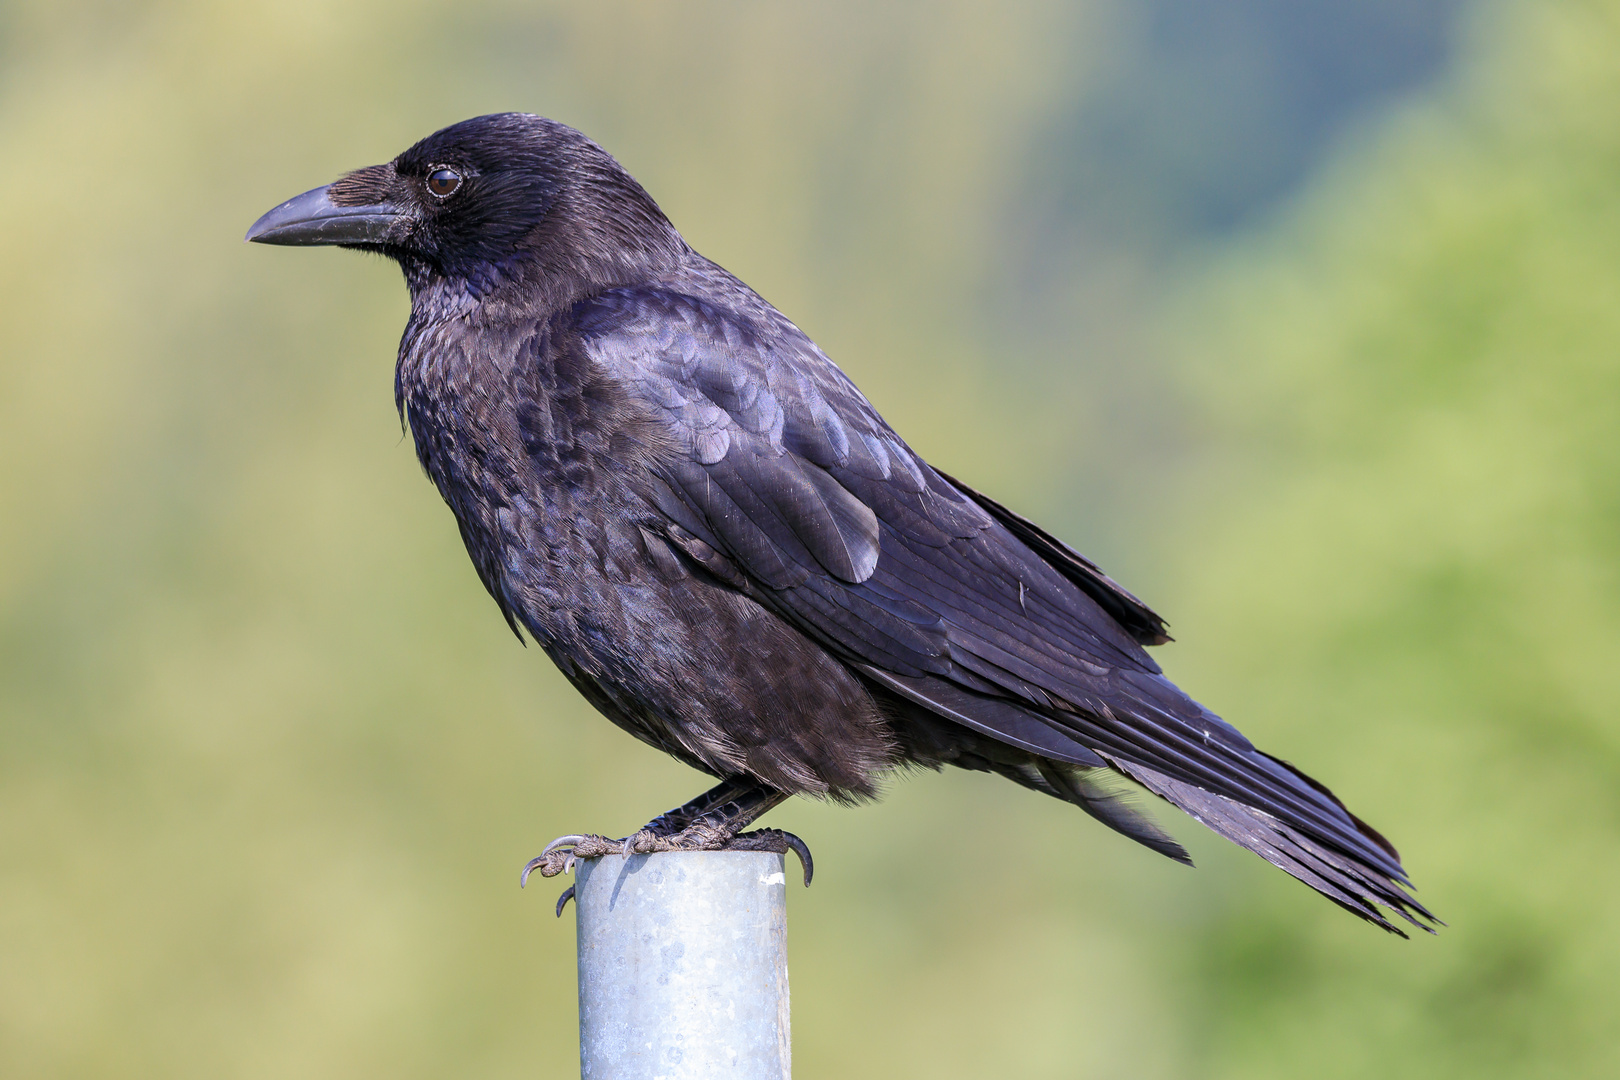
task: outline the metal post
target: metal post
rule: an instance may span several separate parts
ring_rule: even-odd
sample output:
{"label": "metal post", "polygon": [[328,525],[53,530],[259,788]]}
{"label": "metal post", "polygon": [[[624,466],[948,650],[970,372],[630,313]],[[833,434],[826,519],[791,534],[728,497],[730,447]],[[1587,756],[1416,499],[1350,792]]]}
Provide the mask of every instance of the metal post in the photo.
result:
{"label": "metal post", "polygon": [[694,1080],[726,1077],[741,1080],[788,1080],[790,1073],[789,997],[786,958],[785,876],[782,854],[722,851],[600,857],[578,863],[576,888],[582,1077],[586,1080]]}

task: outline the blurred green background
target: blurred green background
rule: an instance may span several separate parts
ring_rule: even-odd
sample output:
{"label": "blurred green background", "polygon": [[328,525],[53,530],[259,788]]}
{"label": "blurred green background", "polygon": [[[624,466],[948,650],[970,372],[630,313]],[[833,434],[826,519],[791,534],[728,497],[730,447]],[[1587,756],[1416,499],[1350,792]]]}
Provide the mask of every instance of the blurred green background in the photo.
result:
{"label": "blurred green background", "polygon": [[501,1077],[570,1075],[576,1068],[572,919],[550,917],[558,884],[518,891],[516,869],[551,836],[580,827],[627,831],[705,783],[592,715],[538,652],[517,646],[471,572],[448,513],[419,474],[391,404],[391,363],[408,305],[397,271],[379,259],[243,246],[245,226],[275,203],[471,114],[520,108],[574,123],[622,158],[699,249],[741,275],[812,334],[922,453],[1075,541],[1169,617],[1179,642],[1158,652],[1171,675],[1264,746],[1315,773],[1394,840],[1448,931],[1410,944],[1378,933],[1166,809],[1201,865],[1191,873],[1011,784],[965,774],[903,778],[880,806],[854,811],[798,803],[771,815],[815,846],[816,887],[790,895],[795,1058],[800,1077],[1617,1077],[1620,1060],[1620,3],[1271,0],[968,4],[602,4],[15,0],[0,7],[0,238],[0,1074],[9,1077]]}

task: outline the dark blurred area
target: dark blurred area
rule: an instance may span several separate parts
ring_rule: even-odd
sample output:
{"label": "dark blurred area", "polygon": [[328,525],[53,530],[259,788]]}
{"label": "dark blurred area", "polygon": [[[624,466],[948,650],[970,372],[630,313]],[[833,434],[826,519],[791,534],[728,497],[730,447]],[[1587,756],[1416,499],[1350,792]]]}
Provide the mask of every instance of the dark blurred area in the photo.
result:
{"label": "dark blurred area", "polygon": [[1115,38],[1096,84],[1064,102],[1031,151],[1033,199],[1042,226],[1029,245],[1044,254],[1094,235],[1116,243],[1175,246],[1230,234],[1264,215],[1303,184],[1350,127],[1431,83],[1446,68],[1463,4],[1458,0],[1384,0],[1348,5],[1321,0],[1243,0],[1220,5],[1188,0],[1158,0],[1113,11]]}
{"label": "dark blurred area", "polygon": [[0,8],[0,138],[14,182],[0,212],[0,901],[0,1074],[8,1077],[517,1076],[576,1068],[573,930],[516,872],[552,836],[581,827],[623,832],[691,795],[698,778],[593,715],[538,651],[517,645],[470,570],[449,514],[420,475],[392,407],[392,361],[407,302],[393,267],[346,253],[249,249],[239,237],[267,207],[471,114],[521,108],[575,124],[621,158],[697,248],[748,281],[816,338],[920,452],[1090,552],[1172,621],[1167,672],[1265,747],[1319,776],[1398,844],[1426,902],[1453,925],[1432,941],[1387,940],[1246,854],[1164,813],[1201,866],[1189,873],[1054,802],[972,774],[898,777],[884,803],[854,811],[800,802],[770,815],[816,848],[816,887],[791,897],[795,1054],[800,1076],[1615,1076],[1620,865],[1620,305],[1620,8],[1588,1],[1298,3],[746,4],[297,3],[266,8],[182,0],[169,4],[10,3]]}

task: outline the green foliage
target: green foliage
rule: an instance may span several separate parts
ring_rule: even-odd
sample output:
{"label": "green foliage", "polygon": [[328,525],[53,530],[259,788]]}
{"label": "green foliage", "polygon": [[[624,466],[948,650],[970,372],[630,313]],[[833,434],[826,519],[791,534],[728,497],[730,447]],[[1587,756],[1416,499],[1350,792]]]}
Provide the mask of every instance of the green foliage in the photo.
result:
{"label": "green foliage", "polygon": [[1217,283],[1189,315],[1199,334],[1188,361],[1222,453],[1207,460],[1176,535],[1184,582],[1174,671],[1254,737],[1303,762],[1397,839],[1427,901],[1454,925],[1437,940],[1391,950],[1296,904],[1289,890],[1267,881],[1202,938],[1210,1071],[1216,1075],[1614,1076],[1620,1069],[1614,974],[1620,959],[1620,633],[1620,134],[1610,121],[1620,108],[1620,8],[1571,2],[1502,10],[1480,28],[1468,62],[1446,94],[1355,145],[1279,230],[1209,268]]}

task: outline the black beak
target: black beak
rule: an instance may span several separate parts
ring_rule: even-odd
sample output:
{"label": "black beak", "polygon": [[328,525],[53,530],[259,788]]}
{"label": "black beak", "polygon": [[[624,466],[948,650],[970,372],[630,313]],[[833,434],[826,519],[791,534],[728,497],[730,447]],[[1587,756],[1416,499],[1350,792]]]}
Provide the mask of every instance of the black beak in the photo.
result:
{"label": "black beak", "polygon": [[309,191],[283,203],[259,218],[247,232],[245,241],[277,245],[372,245],[385,242],[394,226],[400,223],[403,216],[398,208],[388,203],[348,206],[334,204],[327,195],[331,184]]}

